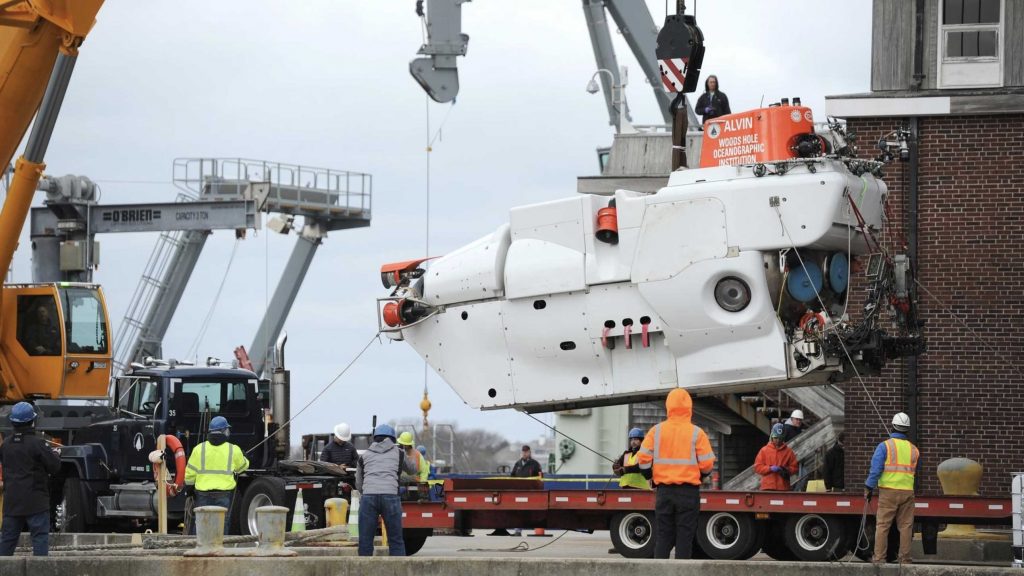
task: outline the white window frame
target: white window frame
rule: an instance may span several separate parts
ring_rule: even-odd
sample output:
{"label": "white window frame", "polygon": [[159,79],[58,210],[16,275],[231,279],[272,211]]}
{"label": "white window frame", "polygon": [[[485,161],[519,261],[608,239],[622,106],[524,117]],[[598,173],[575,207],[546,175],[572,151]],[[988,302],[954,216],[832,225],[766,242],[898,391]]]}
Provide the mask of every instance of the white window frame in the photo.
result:
{"label": "white window frame", "polygon": [[[955,24],[947,25],[943,24],[945,1],[938,0],[937,5],[938,13],[937,56],[937,87],[942,88],[967,87],[1003,87],[1004,70],[1005,38],[1005,16],[1006,0],[1000,0],[999,15],[999,22],[995,24]],[[988,56],[966,57],[946,57],[946,38],[948,33],[955,32],[987,32],[994,31],[997,36],[997,53],[995,57]],[[974,83],[952,86],[946,86],[943,81],[943,69],[947,64],[963,66],[998,64],[998,77],[994,83]]]}

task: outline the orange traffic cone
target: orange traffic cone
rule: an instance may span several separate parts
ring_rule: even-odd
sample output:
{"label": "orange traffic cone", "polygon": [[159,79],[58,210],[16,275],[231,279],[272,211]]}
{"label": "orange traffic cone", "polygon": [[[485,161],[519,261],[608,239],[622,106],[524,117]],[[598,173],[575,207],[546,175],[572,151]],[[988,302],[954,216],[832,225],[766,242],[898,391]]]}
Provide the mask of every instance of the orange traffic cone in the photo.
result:
{"label": "orange traffic cone", "polygon": [[549,537],[552,535],[546,533],[544,528],[538,527],[534,529],[533,533],[527,536],[534,537]]}

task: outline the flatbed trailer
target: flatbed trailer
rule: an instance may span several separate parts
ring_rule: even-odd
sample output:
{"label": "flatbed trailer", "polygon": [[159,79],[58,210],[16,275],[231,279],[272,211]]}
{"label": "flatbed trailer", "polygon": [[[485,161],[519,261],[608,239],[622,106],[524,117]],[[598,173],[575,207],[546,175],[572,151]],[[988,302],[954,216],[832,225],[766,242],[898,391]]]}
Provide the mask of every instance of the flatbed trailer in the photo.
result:
{"label": "flatbed trailer", "polygon": [[[403,525],[409,553],[415,553],[435,530],[459,531],[505,528],[596,531],[609,530],[614,548],[627,558],[652,557],[654,545],[654,492],[610,487],[605,490],[544,490],[538,480],[473,480],[451,479],[444,482],[443,502],[403,502]],[[841,558],[853,551],[860,558],[869,558],[873,548],[876,498],[866,503],[863,494],[702,490],[695,554],[714,559],[747,559],[762,551],[778,560],[824,561]],[[939,529],[943,524],[1010,525],[1012,521],[1011,499],[964,496],[917,496],[915,503],[915,522],[924,540],[926,553],[934,553]],[[858,538],[863,514],[865,538]],[[894,555],[897,547],[889,546]]]}

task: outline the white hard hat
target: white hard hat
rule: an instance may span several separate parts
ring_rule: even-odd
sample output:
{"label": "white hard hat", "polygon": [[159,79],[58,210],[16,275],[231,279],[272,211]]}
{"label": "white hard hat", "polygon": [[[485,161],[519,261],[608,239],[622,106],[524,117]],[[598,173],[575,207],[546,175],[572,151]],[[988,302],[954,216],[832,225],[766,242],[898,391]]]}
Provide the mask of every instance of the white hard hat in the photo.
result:
{"label": "white hard hat", "polygon": [[908,430],[911,426],[911,422],[909,416],[905,413],[901,412],[894,415],[892,421],[892,425],[899,430]]}
{"label": "white hard hat", "polygon": [[794,410],[793,410],[791,414],[791,418],[800,419],[804,419],[804,415],[802,411],[803,410],[798,409]]}
{"label": "white hard hat", "polygon": [[338,439],[342,441],[348,441],[352,438],[350,426],[346,423],[340,423],[334,427],[334,436]]}

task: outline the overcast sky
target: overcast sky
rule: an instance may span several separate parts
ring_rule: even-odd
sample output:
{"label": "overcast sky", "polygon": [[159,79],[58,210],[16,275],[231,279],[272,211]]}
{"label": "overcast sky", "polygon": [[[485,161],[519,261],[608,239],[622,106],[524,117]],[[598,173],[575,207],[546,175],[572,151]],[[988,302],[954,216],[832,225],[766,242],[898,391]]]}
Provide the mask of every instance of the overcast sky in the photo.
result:
{"label": "overcast sky", "polygon": [[[424,253],[426,98],[407,70],[423,39],[413,0],[310,0],[302,2],[179,0],[148,1],[108,0],[81,53],[46,160],[49,174],[83,174],[101,183],[104,203],[171,201],[176,193],[169,180],[175,157],[244,157],[372,173],[374,177],[373,223],[369,228],[331,233],[319,251],[287,323],[294,410],[306,404],[377,331],[375,298],[386,295],[379,280],[380,264],[420,256]],[[596,65],[578,0],[476,0],[463,6],[463,29],[470,37],[468,56],[459,60],[461,91],[431,155],[431,254],[440,255],[488,233],[507,220],[510,207],[575,194],[575,177],[597,173],[596,147],[610,144],[612,135],[602,97],[584,91]],[[869,90],[871,2],[721,0],[697,3],[697,18],[707,40],[703,72],[717,74],[735,112],[796,95],[823,120],[825,95]],[[372,413],[386,420],[416,417],[423,387],[422,362],[408,345],[384,341],[375,345],[319,402],[296,421],[295,432],[328,431],[337,421],[348,420],[356,431],[368,430]],[[262,231],[242,243],[199,355],[230,358],[233,347],[250,343],[295,238]],[[232,232],[221,232],[210,238],[165,342],[166,356],[181,355],[188,349],[221,281],[234,242]],[[103,284],[116,331],[157,237],[141,235],[101,236],[102,262],[94,280]],[[479,412],[468,407],[431,372],[432,420],[492,429],[514,440],[536,437],[543,427],[515,411]],[[651,91],[624,42],[615,32],[619,62],[630,67],[629,103],[636,123],[661,122]],[[31,280],[28,249],[20,250],[14,266],[16,281]],[[430,117],[435,127],[449,110],[449,105],[430,104]],[[661,0],[648,2],[657,25],[663,21],[665,6]]]}

